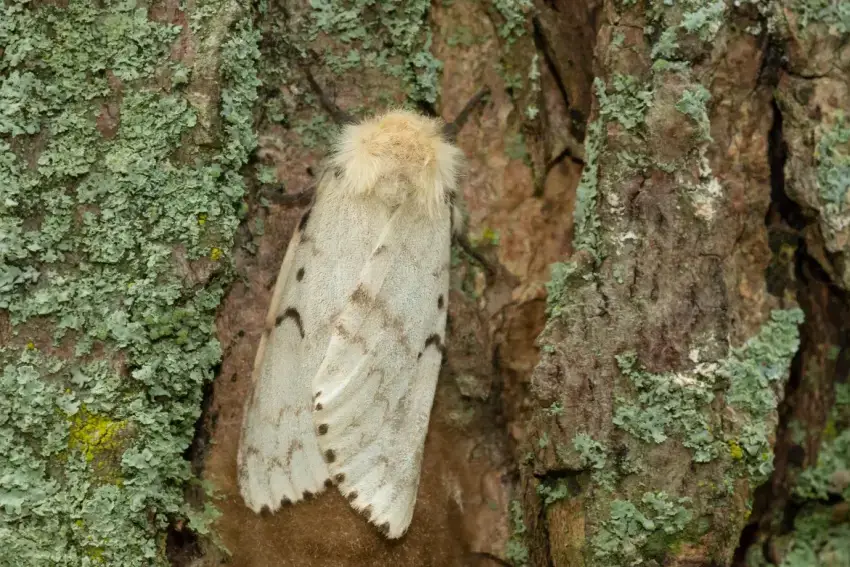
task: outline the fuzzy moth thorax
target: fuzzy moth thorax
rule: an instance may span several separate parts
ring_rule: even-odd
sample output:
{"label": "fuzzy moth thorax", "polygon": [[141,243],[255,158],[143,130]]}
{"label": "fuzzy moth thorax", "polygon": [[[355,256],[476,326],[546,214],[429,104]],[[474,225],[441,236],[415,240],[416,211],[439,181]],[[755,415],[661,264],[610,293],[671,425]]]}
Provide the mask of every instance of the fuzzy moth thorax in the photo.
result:
{"label": "fuzzy moth thorax", "polygon": [[412,112],[398,110],[386,113],[345,128],[330,159],[331,165],[338,173],[338,190],[351,194],[375,195],[393,208],[410,200],[419,205],[423,213],[433,217],[441,214],[457,189],[457,178],[463,153],[443,136],[441,122]]}

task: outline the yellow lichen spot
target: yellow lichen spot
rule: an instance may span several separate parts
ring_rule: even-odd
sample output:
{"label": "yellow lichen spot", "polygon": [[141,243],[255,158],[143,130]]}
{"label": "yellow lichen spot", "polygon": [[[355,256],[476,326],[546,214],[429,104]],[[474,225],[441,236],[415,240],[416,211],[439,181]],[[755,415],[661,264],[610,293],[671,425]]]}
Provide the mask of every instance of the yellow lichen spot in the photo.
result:
{"label": "yellow lichen spot", "polygon": [[88,557],[95,563],[100,564],[104,563],[103,553],[104,555],[104,549],[100,547],[88,547],[85,552]]}
{"label": "yellow lichen spot", "polygon": [[70,450],[79,450],[84,456],[87,462],[92,462],[98,454],[119,449],[122,443],[119,435],[127,426],[127,421],[115,421],[101,415],[91,413],[83,406],[71,419],[68,446]]}
{"label": "yellow lichen spot", "polygon": [[210,257],[212,261],[218,261],[222,256],[222,252],[220,248],[214,247],[211,251]]}
{"label": "yellow lichen spot", "polygon": [[742,459],[744,455],[741,447],[736,440],[730,439],[728,442],[730,454],[734,460],[738,460]]}
{"label": "yellow lichen spot", "polygon": [[834,417],[830,417],[827,421],[824,428],[822,433],[823,441],[830,441],[834,440],[837,435],[836,425]]}
{"label": "yellow lichen spot", "polygon": [[199,226],[203,226],[206,223],[207,219],[207,215],[206,213],[202,213],[198,215],[198,221],[197,221]]}
{"label": "yellow lichen spot", "polygon": [[786,262],[790,262],[794,257],[796,253],[797,248],[787,243],[783,243],[780,247],[779,252],[779,256],[782,261]]}
{"label": "yellow lichen spot", "polygon": [[34,342],[30,341],[26,344],[26,349],[29,350],[35,350],[36,348]]}

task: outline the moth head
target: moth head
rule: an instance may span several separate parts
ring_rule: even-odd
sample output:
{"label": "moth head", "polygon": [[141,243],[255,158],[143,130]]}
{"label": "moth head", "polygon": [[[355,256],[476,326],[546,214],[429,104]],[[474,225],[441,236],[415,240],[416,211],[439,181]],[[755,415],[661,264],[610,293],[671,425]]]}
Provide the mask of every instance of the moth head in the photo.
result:
{"label": "moth head", "polygon": [[395,110],[366,120],[358,124],[346,126],[337,143],[330,161],[338,176],[340,190],[353,194],[374,195],[386,202],[388,206],[395,207],[411,200],[427,215],[436,216],[447,210],[446,206],[457,189],[457,180],[463,153],[444,137],[442,122],[409,111]]}

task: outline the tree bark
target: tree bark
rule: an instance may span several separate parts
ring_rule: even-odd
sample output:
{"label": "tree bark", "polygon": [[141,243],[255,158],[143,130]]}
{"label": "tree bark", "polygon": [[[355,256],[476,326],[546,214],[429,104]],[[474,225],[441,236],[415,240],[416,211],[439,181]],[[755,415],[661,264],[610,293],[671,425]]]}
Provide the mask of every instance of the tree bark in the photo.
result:
{"label": "tree bark", "polygon": [[213,509],[189,503],[183,492],[193,475],[185,458],[200,411],[204,384],[212,378],[221,353],[214,331],[215,310],[232,276],[232,248],[245,183],[238,172],[256,143],[251,114],[256,94],[256,39],[249,11],[232,2],[194,2],[184,10],[175,2],[152,3],[68,1],[3,3],[0,12],[0,396],[0,566],[108,565],[113,566],[167,565],[181,534],[208,533]]}
{"label": "tree bark", "polygon": [[[841,110],[850,107],[850,12],[843,1],[549,0],[354,2],[346,0],[257,2],[251,7],[224,1],[127,3],[9,2],[0,20],[0,535],[4,565],[414,565],[419,566],[850,565],[848,336],[850,127]],[[246,509],[237,490],[235,455],[254,354],[277,271],[303,205],[280,197],[306,189],[337,128],[304,70],[308,67],[325,96],[358,118],[401,103],[450,119],[484,85],[492,92],[457,137],[467,159],[463,190],[469,240],[498,269],[491,273],[454,248],[446,358],[431,417],[416,511],[408,535],[390,543],[334,493],[262,517]]]}

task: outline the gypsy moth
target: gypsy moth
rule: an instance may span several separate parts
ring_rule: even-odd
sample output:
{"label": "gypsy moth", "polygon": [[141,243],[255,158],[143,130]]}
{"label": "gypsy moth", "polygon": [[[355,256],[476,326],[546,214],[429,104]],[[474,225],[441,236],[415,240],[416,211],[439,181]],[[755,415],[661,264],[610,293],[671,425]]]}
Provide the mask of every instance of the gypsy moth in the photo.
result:
{"label": "gypsy moth", "polygon": [[320,172],[313,202],[293,235],[281,267],[255,361],[253,391],[246,404],[238,456],[239,483],[244,502],[254,511],[277,510],[283,502],[298,502],[335,484],[351,505],[390,538],[399,538],[410,525],[415,503],[425,439],[445,342],[451,238],[459,216],[455,198],[461,153],[439,121],[408,111],[393,111],[346,127]]}

